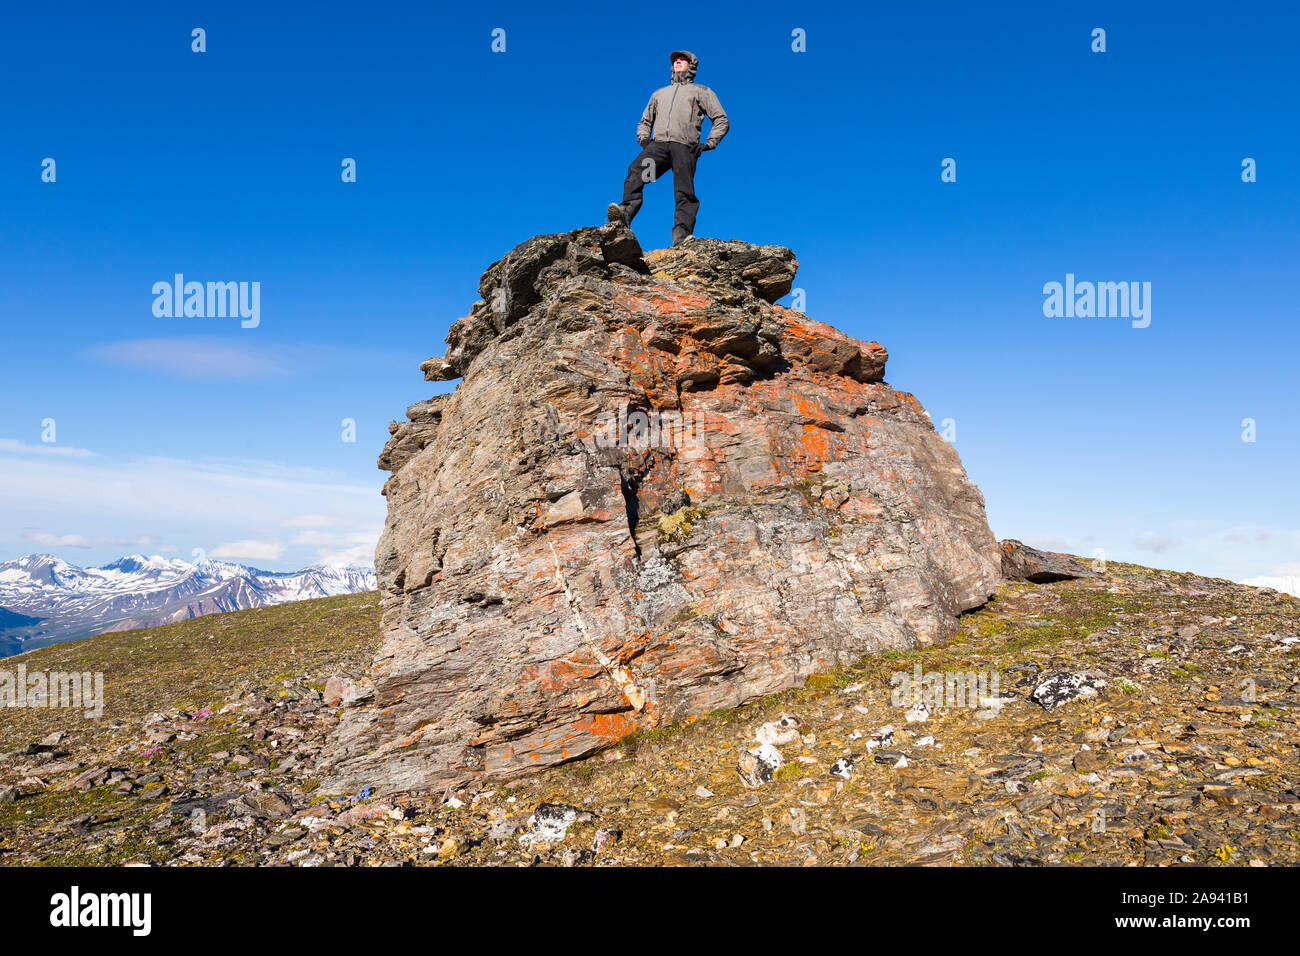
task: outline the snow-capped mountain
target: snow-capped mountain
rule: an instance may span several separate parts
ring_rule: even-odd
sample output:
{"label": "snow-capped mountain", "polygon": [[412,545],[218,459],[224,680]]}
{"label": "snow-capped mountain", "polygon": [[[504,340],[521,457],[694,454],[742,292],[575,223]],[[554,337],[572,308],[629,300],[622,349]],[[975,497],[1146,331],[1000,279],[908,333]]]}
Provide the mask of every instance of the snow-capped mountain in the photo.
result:
{"label": "snow-capped mountain", "polygon": [[368,568],[315,566],[294,572],[270,572],[234,563],[206,560],[193,564],[180,559],[131,555],[100,567],[82,568],[45,553],[0,563],[0,657],[97,633],[157,625],[208,614],[375,589],[375,573]]}
{"label": "snow-capped mountain", "polygon": [[1257,587],[1269,588],[1300,597],[1300,574],[1294,575],[1267,575],[1243,579],[1240,583]]}

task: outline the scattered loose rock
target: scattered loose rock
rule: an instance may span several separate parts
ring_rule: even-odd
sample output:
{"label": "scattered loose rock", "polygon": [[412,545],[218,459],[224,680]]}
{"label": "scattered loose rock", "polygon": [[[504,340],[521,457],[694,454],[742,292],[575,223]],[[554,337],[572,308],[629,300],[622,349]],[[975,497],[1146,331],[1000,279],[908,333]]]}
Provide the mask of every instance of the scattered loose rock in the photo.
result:
{"label": "scattered loose rock", "polygon": [[1097,673],[1081,672],[1060,672],[1053,674],[1036,685],[1031,694],[1031,699],[1045,709],[1050,710],[1072,701],[1096,696],[1098,692],[1107,686],[1107,680]]}
{"label": "scattered loose rock", "polygon": [[582,811],[578,808],[567,804],[543,803],[538,806],[529,820],[527,829],[519,836],[519,842],[529,847],[539,844],[560,842],[565,838],[568,828],[580,820],[591,820],[591,815]]}
{"label": "scattered loose rock", "polygon": [[847,755],[836,760],[829,770],[832,775],[841,777],[846,780],[852,777],[857,759],[860,759],[859,755]]}
{"label": "scattered loose rock", "polygon": [[755,735],[756,743],[777,746],[789,744],[799,740],[801,736],[798,719],[789,715],[783,715],[776,720],[768,722],[759,727]]}
{"label": "scattered loose rock", "polygon": [[780,752],[770,744],[764,744],[746,751],[741,755],[738,768],[741,777],[748,787],[756,787],[771,782],[776,771],[783,766],[784,761]]}

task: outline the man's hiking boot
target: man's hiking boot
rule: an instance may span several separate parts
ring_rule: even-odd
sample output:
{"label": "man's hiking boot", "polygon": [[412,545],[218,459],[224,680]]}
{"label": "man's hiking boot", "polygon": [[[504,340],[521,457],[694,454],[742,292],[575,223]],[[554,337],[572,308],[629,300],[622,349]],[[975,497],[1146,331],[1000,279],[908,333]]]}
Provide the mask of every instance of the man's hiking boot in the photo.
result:
{"label": "man's hiking boot", "polygon": [[624,225],[630,227],[630,222],[628,219],[625,208],[621,205],[617,203],[610,203],[607,208],[607,219],[611,222],[620,222]]}
{"label": "man's hiking boot", "polygon": [[687,239],[692,236],[683,227],[674,227],[672,235],[672,244],[674,247],[682,244]]}

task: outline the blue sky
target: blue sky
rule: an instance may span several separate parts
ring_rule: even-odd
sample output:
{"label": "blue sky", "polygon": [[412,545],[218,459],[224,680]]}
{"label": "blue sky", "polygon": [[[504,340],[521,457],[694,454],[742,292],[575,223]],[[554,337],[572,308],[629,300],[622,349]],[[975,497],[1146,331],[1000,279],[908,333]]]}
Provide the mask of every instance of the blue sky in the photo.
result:
{"label": "blue sky", "polygon": [[[698,234],[788,245],[797,252],[808,314],[890,349],[889,381],[956,425],[956,448],[985,496],[994,532],[1080,553],[1236,578],[1300,572],[1297,394],[1300,115],[1300,11],[1292,4],[1153,3],[839,4],[711,3],[692,10],[613,4],[482,4],[466,10],[397,3],[221,4],[134,4],[133,13],[105,15],[100,4],[0,17],[0,308],[4,339],[0,421],[0,558],[45,550],[85,565],[134,551],[225,556],[274,569],[369,556],[384,512],[375,460],[391,417],[435,391],[416,370],[474,299],[482,268],[527,236],[599,223],[637,149],[633,129],[650,92],[667,81],[666,52],[688,47],[731,117],[731,135],[700,162]],[[151,286],[179,271],[191,279],[260,281],[262,321],[154,317]],[[1137,330],[1124,318],[1045,318],[1043,286],[1070,273],[1082,280],[1151,282],[1151,326]],[[669,243],[672,188],[651,186],[636,229],[646,249]],[[357,183],[340,182],[342,158],[357,159]],[[191,53],[191,28],[207,30],[207,53]],[[940,182],[940,162],[956,159],[957,182]],[[491,52],[491,30],[506,29],[506,53]],[[1257,182],[1241,182],[1243,158],[1257,161]],[[1091,52],[1093,28],[1106,29],[1106,53]],[[41,182],[43,158],[56,159],[56,182]],[[791,51],[793,29],[806,30],[807,52]],[[356,442],[342,441],[342,419],[356,420]],[[42,420],[54,419],[57,442],[42,442]],[[1242,442],[1244,418],[1255,420],[1256,442]]]}

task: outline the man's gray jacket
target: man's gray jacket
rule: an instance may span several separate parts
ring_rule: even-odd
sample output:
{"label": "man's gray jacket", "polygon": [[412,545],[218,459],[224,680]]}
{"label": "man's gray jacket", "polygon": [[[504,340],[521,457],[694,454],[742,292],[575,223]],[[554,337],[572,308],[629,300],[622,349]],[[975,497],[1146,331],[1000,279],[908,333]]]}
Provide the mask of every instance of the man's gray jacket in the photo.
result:
{"label": "man's gray jacket", "polygon": [[693,83],[699,60],[688,51],[675,51],[670,56],[670,65],[674,58],[685,57],[690,65],[686,72],[673,75],[670,85],[656,90],[652,95],[637,128],[637,142],[644,147],[649,141],[698,144],[704,115],[712,121],[711,132],[702,147],[707,150],[716,147],[729,130],[728,118],[716,95],[709,87]]}

